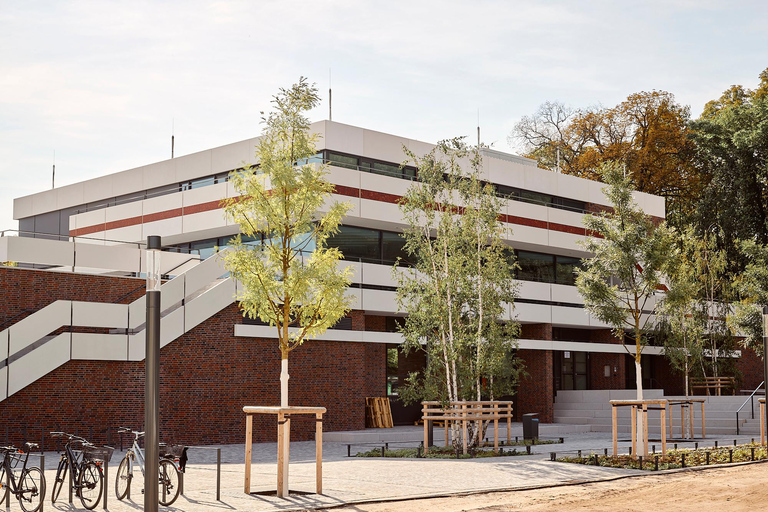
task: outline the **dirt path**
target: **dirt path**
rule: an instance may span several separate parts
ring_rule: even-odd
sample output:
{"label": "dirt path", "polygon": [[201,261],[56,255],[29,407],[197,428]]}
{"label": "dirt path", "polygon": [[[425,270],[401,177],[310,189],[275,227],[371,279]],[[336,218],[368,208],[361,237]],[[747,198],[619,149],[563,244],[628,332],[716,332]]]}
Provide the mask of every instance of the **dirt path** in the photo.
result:
{"label": "dirt path", "polygon": [[735,512],[764,510],[768,501],[768,464],[761,463],[734,467],[682,472],[625,479],[609,482],[527,491],[502,492],[465,496],[358,505],[333,510],[348,512],[383,512],[428,511],[449,512],[472,511],[495,512],[515,510],[557,512],[588,511],[592,512],[655,511],[689,512],[707,510],[714,512]]}

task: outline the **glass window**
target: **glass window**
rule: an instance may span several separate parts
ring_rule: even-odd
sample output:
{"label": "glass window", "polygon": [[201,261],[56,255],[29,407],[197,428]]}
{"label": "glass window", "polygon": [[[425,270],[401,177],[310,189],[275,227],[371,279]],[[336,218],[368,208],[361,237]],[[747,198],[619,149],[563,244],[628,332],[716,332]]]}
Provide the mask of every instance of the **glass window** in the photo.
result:
{"label": "glass window", "polygon": [[210,239],[201,241],[193,242],[189,245],[193,253],[199,253],[201,259],[206,259],[216,253],[217,249],[217,239]]}
{"label": "glass window", "polygon": [[519,268],[517,272],[517,278],[521,280],[544,282],[550,283],[554,282],[555,272],[554,256],[550,255],[523,251],[518,251],[517,255]]}
{"label": "glass window", "polygon": [[575,285],[575,269],[581,267],[581,260],[577,258],[561,256],[556,256],[556,281],[558,284],[571,285],[571,286]]}
{"label": "glass window", "polygon": [[347,156],[336,153],[329,152],[328,157],[330,164],[339,167],[350,169],[357,170],[358,163],[358,159],[355,157]]}
{"label": "glass window", "polygon": [[521,201],[527,202],[535,204],[539,204],[548,206],[552,204],[552,196],[535,192],[524,190],[519,190],[519,196]]}
{"label": "glass window", "polygon": [[398,395],[399,375],[399,352],[397,346],[393,346],[389,345],[386,351],[387,359],[387,396],[394,396]]}
{"label": "glass window", "polygon": [[414,180],[416,179],[416,169],[411,167],[405,167],[403,171],[404,171],[404,175],[405,179]]}
{"label": "glass window", "polygon": [[398,258],[407,259],[406,254],[404,250],[405,240],[400,234],[391,232],[382,232],[382,255],[384,263],[394,263]]}
{"label": "glass window", "polygon": [[340,226],[340,232],[336,234],[328,239],[328,246],[338,248],[342,253],[345,259],[350,260],[360,260],[368,262],[381,262],[380,239],[380,232],[376,230],[347,226]]}
{"label": "glass window", "polygon": [[396,165],[377,162],[373,163],[373,168],[372,172],[378,174],[389,176],[400,177],[402,176],[402,171],[399,166]]}
{"label": "glass window", "polygon": [[581,212],[585,211],[586,205],[583,201],[574,200],[565,198],[558,198],[560,197],[554,199],[553,207],[566,210]]}
{"label": "glass window", "polygon": [[512,198],[517,196],[517,190],[513,187],[508,186],[504,185],[496,185],[496,195],[501,197],[505,197]]}
{"label": "glass window", "polygon": [[208,177],[202,178],[190,181],[190,188],[192,189],[212,185],[215,183],[215,178],[212,176]]}

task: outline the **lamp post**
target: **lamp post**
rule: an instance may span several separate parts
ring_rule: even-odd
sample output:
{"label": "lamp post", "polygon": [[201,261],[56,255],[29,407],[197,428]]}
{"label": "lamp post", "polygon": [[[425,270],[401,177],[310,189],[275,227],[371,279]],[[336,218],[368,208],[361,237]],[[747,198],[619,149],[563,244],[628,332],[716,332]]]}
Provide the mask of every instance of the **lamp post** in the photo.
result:
{"label": "lamp post", "polygon": [[[763,311],[764,330],[763,335],[763,348],[764,370],[764,389],[768,390],[768,307],[764,306]],[[768,426],[768,391],[765,394],[766,399],[765,416],[761,421],[764,422],[764,425]],[[761,437],[761,444],[763,441]]]}
{"label": "lamp post", "polygon": [[160,299],[160,258],[161,236],[148,236],[147,241],[146,266],[146,325],[145,392],[145,475],[144,508],[145,512],[157,512],[159,505],[158,487],[159,453],[159,366],[161,306]]}

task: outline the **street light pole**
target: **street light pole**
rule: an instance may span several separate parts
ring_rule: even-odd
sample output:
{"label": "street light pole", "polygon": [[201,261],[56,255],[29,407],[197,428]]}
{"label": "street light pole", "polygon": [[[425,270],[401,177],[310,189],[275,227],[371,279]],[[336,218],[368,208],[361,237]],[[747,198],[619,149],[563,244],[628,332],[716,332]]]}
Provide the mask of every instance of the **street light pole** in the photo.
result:
{"label": "street light pole", "polygon": [[[764,323],[763,325],[764,329],[763,334],[763,348],[764,370],[764,390],[767,390],[765,394],[766,399],[765,416],[762,420],[767,427],[768,425],[768,307],[764,306],[763,309],[763,319]],[[764,441],[761,437],[761,443]]]}
{"label": "street light pole", "polygon": [[144,512],[157,512],[159,507],[158,485],[159,477],[159,368],[161,305],[160,288],[161,282],[160,275],[160,258],[161,236],[147,236],[146,271],[146,342],[145,375],[145,472]]}

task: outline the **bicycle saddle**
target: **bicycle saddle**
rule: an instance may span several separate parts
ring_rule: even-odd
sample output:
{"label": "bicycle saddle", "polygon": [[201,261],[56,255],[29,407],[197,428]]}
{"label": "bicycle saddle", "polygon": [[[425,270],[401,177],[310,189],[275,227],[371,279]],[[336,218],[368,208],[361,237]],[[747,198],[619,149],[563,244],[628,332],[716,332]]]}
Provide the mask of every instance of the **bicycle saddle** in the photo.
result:
{"label": "bicycle saddle", "polygon": [[38,447],[39,445],[36,443],[30,442],[26,442],[25,445],[25,449],[26,447],[27,451],[31,451],[33,449]]}

